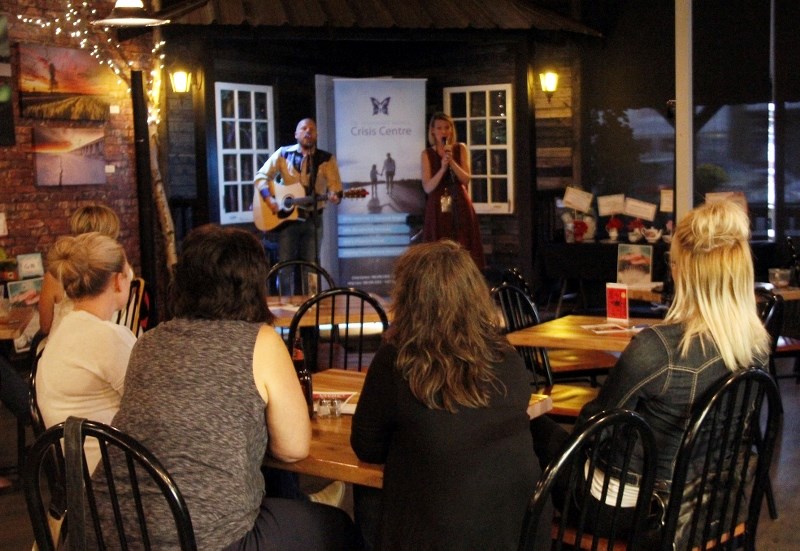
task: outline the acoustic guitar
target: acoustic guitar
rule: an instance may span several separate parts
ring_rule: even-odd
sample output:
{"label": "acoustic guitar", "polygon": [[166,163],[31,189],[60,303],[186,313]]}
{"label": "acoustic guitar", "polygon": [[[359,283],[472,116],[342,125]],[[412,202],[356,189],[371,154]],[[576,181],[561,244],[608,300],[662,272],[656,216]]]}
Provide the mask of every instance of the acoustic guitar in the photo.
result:
{"label": "acoustic guitar", "polygon": [[[302,184],[298,183],[287,185],[275,183],[274,188],[274,197],[278,205],[278,212],[274,214],[257,189],[254,190],[253,209],[254,222],[257,228],[263,231],[273,231],[290,222],[298,220],[299,216],[299,210],[296,206],[312,204],[316,201],[328,201],[328,195],[306,196],[305,190]],[[364,198],[369,194],[365,188],[355,188],[341,193],[340,198]]]}

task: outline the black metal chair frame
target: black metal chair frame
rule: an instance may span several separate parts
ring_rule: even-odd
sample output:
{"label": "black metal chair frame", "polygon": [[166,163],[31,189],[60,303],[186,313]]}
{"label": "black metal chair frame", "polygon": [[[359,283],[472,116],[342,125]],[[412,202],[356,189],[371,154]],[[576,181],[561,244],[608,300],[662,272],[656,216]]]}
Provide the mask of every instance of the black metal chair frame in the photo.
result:
{"label": "black metal chair frame", "polygon": [[[612,549],[616,543],[627,543],[628,550],[636,550],[642,544],[640,536],[646,527],[654,488],[657,451],[652,429],[640,414],[628,410],[616,409],[597,414],[573,432],[565,443],[559,455],[545,469],[537,485],[525,516],[519,550],[529,550],[535,541],[542,514],[558,481],[568,481],[563,509],[553,522],[551,530],[554,550],[569,549]],[[586,507],[577,507],[578,496],[589,496],[595,470],[606,473],[599,501],[606,502],[612,476],[620,485],[610,526],[604,528],[610,533],[608,539],[598,536],[598,519],[587,514]],[[638,481],[638,493],[630,534],[617,533],[624,489],[633,480]],[[632,469],[631,455],[636,447],[641,449],[641,474]],[[612,468],[605,467],[608,459],[605,455],[611,450],[621,458],[623,463]]]}
{"label": "black metal chair frame", "polygon": [[[301,331],[300,322],[313,307],[324,302],[331,302],[331,316],[322,316],[319,307],[311,315],[315,316],[314,329],[323,325],[331,324],[331,342],[342,345],[345,355],[345,368],[350,350],[354,348],[357,353],[358,369],[361,370],[364,353],[364,317],[368,305],[377,312],[384,332],[388,327],[388,318],[380,302],[374,297],[362,290],[354,288],[334,288],[320,293],[307,300],[294,315],[290,325],[287,342],[293,345]],[[319,331],[314,331],[314,342],[303,342],[304,354],[309,372],[317,371],[316,364],[320,338]],[[344,301],[344,318],[339,318],[334,322],[335,307],[338,301]],[[330,346],[328,352],[327,367],[333,366],[334,361],[334,347]],[[356,301],[357,308],[355,312],[351,312],[352,301]]]}
{"label": "black metal chair frame", "polygon": [[[185,502],[174,480],[153,454],[132,437],[102,423],[72,417],[48,430],[32,445],[24,471],[24,486],[27,505],[37,545],[40,551],[55,551],[56,547],[49,529],[41,482],[41,467],[55,449],[60,449],[64,441],[66,461],[61,466],[66,478],[68,510],[66,522],[71,550],[85,543],[86,531],[93,529],[99,548],[105,549],[106,534],[102,533],[92,477],[86,465],[82,443],[87,436],[99,440],[102,459],[95,471],[105,474],[105,482],[112,496],[113,515],[122,548],[127,548],[122,512],[114,496],[124,468],[135,503],[135,514],[145,550],[151,547],[140,487],[140,478],[136,467],[143,469],[160,490],[171,511],[181,550],[196,550],[196,543],[190,515]],[[124,462],[111,461],[110,449],[120,450],[124,457]],[[149,519],[150,522],[164,522],[165,519]],[[78,434],[76,440],[69,437]],[[86,522],[78,521],[85,516]],[[112,470],[112,463],[118,467]]]}
{"label": "black metal chair frame", "polygon": [[141,332],[141,308],[146,288],[144,279],[136,277],[131,280],[131,286],[128,300],[125,309],[121,310],[117,315],[116,323],[127,327],[138,337]]}
{"label": "black metal chair frame", "polygon": [[[769,480],[769,469],[783,411],[779,392],[775,380],[765,371],[753,368],[733,373],[710,389],[695,405],[676,460],[670,496],[665,515],[661,546],[662,551],[713,547],[723,545],[755,549],[756,533],[763,499]],[[689,536],[678,541],[679,519],[682,512],[688,518],[684,527]],[[700,470],[693,481],[689,479],[693,465]],[[685,496],[686,487],[690,482],[694,488],[692,496]],[[753,461],[755,461],[755,472],[749,476]],[[745,514],[744,527],[739,518]],[[745,498],[748,488],[750,492],[749,501]]]}
{"label": "black metal chair frame", "polygon": [[[280,295],[285,294],[280,292],[280,275],[284,270],[291,269],[291,276],[292,286],[296,282],[298,269],[301,274],[314,273],[317,277],[317,291],[323,291],[321,282],[324,281],[329,290],[336,287],[334,279],[323,267],[313,262],[302,260],[289,260],[276,263],[270,269],[267,276],[267,281],[271,293],[274,285],[275,291]],[[306,285],[305,278],[300,278],[304,289]]]}

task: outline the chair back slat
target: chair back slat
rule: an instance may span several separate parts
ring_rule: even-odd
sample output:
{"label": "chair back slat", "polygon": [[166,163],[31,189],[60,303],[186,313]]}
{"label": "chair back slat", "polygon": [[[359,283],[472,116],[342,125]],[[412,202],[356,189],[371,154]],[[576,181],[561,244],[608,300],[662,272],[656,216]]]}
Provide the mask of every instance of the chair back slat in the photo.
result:
{"label": "chair back slat", "polygon": [[769,470],[782,412],[779,393],[774,379],[765,371],[753,368],[737,371],[719,382],[696,402],[676,460],[670,496],[665,515],[661,546],[662,551],[707,548],[742,537],[744,548],[754,549],[757,525],[769,475]]}

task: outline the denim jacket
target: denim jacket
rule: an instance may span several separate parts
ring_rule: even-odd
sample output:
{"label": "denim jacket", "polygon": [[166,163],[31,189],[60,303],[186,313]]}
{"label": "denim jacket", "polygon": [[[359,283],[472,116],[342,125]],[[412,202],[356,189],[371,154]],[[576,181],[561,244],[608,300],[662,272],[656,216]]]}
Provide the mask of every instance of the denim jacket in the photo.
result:
{"label": "denim jacket", "polygon": [[[690,417],[692,405],[717,381],[730,374],[713,342],[706,340],[704,350],[699,339],[695,339],[686,355],[682,357],[679,346],[684,331],[681,324],[654,325],[637,334],[622,354],[603,385],[597,398],[584,406],[578,419],[578,425],[600,411],[615,408],[624,408],[636,411],[644,417],[654,431],[658,456],[656,472],[657,486],[667,490],[671,481],[677,454]],[[766,358],[759,360],[754,358],[754,365],[764,368]],[[641,462],[634,456],[634,465]]]}

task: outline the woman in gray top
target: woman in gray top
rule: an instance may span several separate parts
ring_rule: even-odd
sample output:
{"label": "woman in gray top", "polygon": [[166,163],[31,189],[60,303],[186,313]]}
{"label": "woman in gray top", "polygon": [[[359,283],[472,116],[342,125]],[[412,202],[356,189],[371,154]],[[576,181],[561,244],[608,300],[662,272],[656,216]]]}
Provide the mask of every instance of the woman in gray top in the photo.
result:
{"label": "woman in gray top", "polygon": [[[172,306],[175,317],[143,335],[132,352],[121,407],[112,424],[133,436],[153,452],[175,479],[189,507],[199,549],[261,550],[266,549],[353,549],[354,531],[350,517],[337,508],[306,501],[265,498],[261,466],[266,450],[281,461],[294,462],[308,455],[311,432],[306,404],[286,346],[270,324],[273,319],[266,302],[267,261],[261,244],[248,232],[208,225],[194,230],[184,241],[172,288]],[[162,520],[170,516],[154,507],[150,526],[157,531],[154,547],[162,549],[175,544],[174,529]]]}

